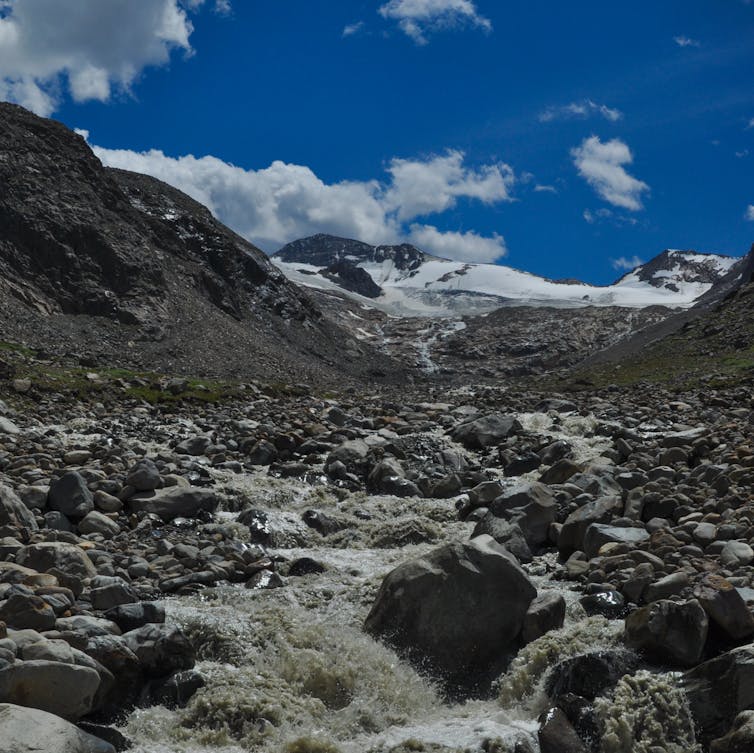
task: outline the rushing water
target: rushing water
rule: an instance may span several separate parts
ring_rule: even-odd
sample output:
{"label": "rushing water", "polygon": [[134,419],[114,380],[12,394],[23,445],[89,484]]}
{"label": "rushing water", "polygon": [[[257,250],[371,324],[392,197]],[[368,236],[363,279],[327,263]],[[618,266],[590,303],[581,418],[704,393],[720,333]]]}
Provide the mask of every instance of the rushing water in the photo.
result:
{"label": "rushing water", "polygon": [[[343,499],[325,487],[255,475],[217,476],[226,493],[268,513],[275,534],[273,552],[291,561],[306,555],[327,566],[325,573],[289,578],[284,588],[257,591],[229,585],[206,590],[194,596],[167,600],[168,619],[182,626],[196,643],[206,684],[184,709],[172,711],[159,707],[133,712],[122,730],[135,742],[135,753],[237,753],[250,750],[273,753],[367,753],[433,751],[507,753],[516,749],[537,751],[537,717],[546,706],[542,685],[547,669],[556,662],[593,648],[616,645],[622,624],[585,616],[573,591],[550,577],[556,566],[553,555],[538,558],[528,569],[538,589],[556,588],[567,597],[566,626],[524,647],[489,699],[447,704],[436,687],[388,648],[365,634],[361,627],[384,575],[397,565],[444,542],[468,538],[472,525],[456,521],[454,501],[404,499],[353,494]],[[608,734],[605,753],[627,753],[639,730],[664,728],[658,714],[676,714],[679,721],[668,733],[669,751],[694,750],[687,712],[671,678],[648,676],[621,682],[614,702],[603,702],[598,709]],[[596,458],[607,446],[605,438],[589,436],[594,420],[574,415],[556,426],[540,413],[520,417],[526,428],[570,441],[578,461]],[[352,522],[348,529],[324,538],[301,523],[301,512],[312,508],[348,517]],[[647,745],[634,750],[650,751],[659,733],[645,733]],[[629,718],[620,713],[631,698]],[[656,714],[648,706],[661,697]]]}

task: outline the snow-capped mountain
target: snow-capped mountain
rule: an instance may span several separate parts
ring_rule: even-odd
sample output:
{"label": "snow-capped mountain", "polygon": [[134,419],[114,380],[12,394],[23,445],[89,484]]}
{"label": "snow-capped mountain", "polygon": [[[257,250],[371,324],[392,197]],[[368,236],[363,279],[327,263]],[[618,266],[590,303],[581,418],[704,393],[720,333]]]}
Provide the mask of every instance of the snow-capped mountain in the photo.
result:
{"label": "snow-capped mountain", "polygon": [[559,282],[501,265],[464,263],[435,257],[407,244],[396,246],[371,246],[362,242],[325,235],[318,235],[289,243],[271,258],[290,279],[309,287],[341,291],[356,299],[394,315],[431,316],[477,314],[512,305],[571,307],[604,306],[644,307],[653,305],[688,307],[742,261],[735,257],[671,250],[636,268],[612,285],[599,287],[571,280]]}

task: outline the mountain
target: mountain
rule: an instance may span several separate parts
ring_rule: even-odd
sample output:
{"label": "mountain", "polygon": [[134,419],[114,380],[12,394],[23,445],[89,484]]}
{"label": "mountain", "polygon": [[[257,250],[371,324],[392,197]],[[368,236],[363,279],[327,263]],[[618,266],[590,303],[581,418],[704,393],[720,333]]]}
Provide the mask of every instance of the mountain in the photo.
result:
{"label": "mountain", "polygon": [[264,253],[217,221],[203,205],[152,177],[104,168],[83,139],[58,122],[38,117],[20,107],[0,103],[0,338],[53,352],[76,352],[94,363],[204,375],[300,380],[323,378],[335,379],[372,372],[394,373],[395,364],[380,365],[384,360],[332,323],[304,291],[287,280]]}
{"label": "mountain", "polygon": [[[367,303],[393,315],[430,316],[479,314],[510,305],[570,307],[601,306],[643,307],[657,305],[672,307],[688,307],[700,296],[706,293],[722,278],[737,269],[742,261],[734,257],[668,250],[627,274],[610,286],[598,287],[575,281],[554,281],[501,265],[463,263],[433,256],[407,244],[392,246],[371,246],[363,242],[324,235],[317,235],[287,244],[272,256],[272,260],[290,279],[308,287],[343,291],[355,298],[371,298]],[[380,292],[364,293],[366,278],[365,273]],[[348,278],[361,274],[362,288],[355,288]]]}

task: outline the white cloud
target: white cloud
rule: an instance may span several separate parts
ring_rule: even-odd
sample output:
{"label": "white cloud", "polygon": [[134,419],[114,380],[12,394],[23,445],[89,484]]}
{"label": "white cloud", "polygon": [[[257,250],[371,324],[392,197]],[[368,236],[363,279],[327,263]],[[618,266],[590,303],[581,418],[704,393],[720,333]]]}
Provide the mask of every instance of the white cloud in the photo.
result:
{"label": "white cloud", "polygon": [[748,123],[745,129],[746,130],[754,128],[754,118],[751,118]]}
{"label": "white cloud", "polygon": [[701,45],[699,41],[689,37],[682,35],[674,36],[674,40],[677,45],[684,48],[687,47],[700,47]]}
{"label": "white cloud", "polygon": [[749,150],[747,149],[743,149],[743,150],[735,152],[735,156],[740,159],[743,158],[747,157],[749,154]]}
{"label": "white cloud", "polygon": [[492,30],[492,23],[480,14],[472,0],[390,0],[379,8],[379,12],[384,18],[397,21],[400,28],[418,44],[423,45],[428,43],[427,35],[435,31],[458,28],[465,26],[477,27],[487,32]]}
{"label": "white cloud", "polygon": [[513,170],[505,163],[487,165],[476,171],[464,167],[464,153],[459,151],[449,151],[445,155],[433,157],[425,161],[400,159],[393,159],[388,168],[391,178],[391,184],[385,194],[384,201],[389,211],[394,212],[399,220],[404,221],[420,216],[442,212],[456,205],[457,199],[462,197],[478,199],[486,204],[512,200],[509,192],[515,181]]}
{"label": "white cloud", "polygon": [[623,113],[619,110],[587,99],[581,101],[575,102],[562,106],[554,107],[550,107],[539,114],[538,118],[540,122],[551,122],[556,120],[569,119],[585,119],[593,115],[598,115],[611,122],[615,122],[623,118]]}
{"label": "white cloud", "polygon": [[427,225],[411,224],[409,239],[416,246],[437,256],[461,261],[476,262],[493,262],[506,255],[507,251],[504,238],[496,233],[490,238],[481,236],[473,232],[442,232],[433,226]]}
{"label": "white cloud", "polygon": [[543,184],[538,184],[534,186],[534,192],[547,192],[557,194],[558,192],[555,186]]}
{"label": "white cloud", "polygon": [[342,35],[343,37],[347,37],[352,36],[357,34],[364,28],[365,24],[362,20],[354,23],[346,25],[343,30]]}
{"label": "white cloud", "polygon": [[643,264],[643,260],[636,256],[630,258],[622,257],[612,260],[612,265],[615,270],[630,271]]}
{"label": "white cloud", "polygon": [[748,205],[745,215],[745,218],[749,221],[754,221],[754,205]]}
{"label": "white cloud", "polygon": [[[175,49],[191,54],[190,36],[194,28],[186,12],[196,10],[206,0],[106,0],[3,0],[0,20],[0,99],[14,101],[41,115],[49,115],[55,110],[66,88],[75,101],[108,100],[114,88],[127,91],[145,67],[166,64]],[[230,12],[229,0],[216,0],[215,9],[219,12]]]}
{"label": "white cloud", "polygon": [[633,163],[633,156],[628,146],[617,138],[603,143],[596,135],[583,140],[581,145],[571,150],[571,155],[580,175],[592,186],[599,196],[612,205],[632,211],[637,211],[643,208],[641,200],[642,194],[650,190],[648,185],[628,174],[622,165]]}
{"label": "white cloud", "polygon": [[[508,199],[507,189],[510,183],[499,183],[498,175],[507,177],[508,166],[485,166],[476,171],[463,167],[463,153],[455,152],[425,160],[393,160],[388,167],[389,181],[349,181],[327,184],[309,168],[277,161],[261,170],[246,170],[210,156],[197,158],[191,155],[173,158],[157,150],[142,152],[106,149],[94,146],[93,150],[104,164],[151,175],[180,189],[207,206],[218,218],[237,232],[268,251],[273,251],[289,241],[320,232],[356,238],[373,244],[398,242],[416,238],[431,244],[438,254],[445,235],[438,230],[417,225],[407,228],[406,223],[420,216],[444,211],[462,197],[477,199],[489,203]],[[487,238],[471,233],[450,233],[444,248],[467,259],[473,255],[488,260],[506,253],[501,236]],[[413,190],[422,191],[428,187],[437,193],[430,198],[413,194]]]}

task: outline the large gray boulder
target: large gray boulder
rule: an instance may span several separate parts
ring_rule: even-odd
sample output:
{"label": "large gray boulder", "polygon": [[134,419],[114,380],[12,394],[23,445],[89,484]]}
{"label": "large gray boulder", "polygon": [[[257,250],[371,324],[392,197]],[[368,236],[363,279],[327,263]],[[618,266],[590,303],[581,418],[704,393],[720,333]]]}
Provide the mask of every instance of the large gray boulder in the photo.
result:
{"label": "large gray boulder", "polygon": [[90,578],[96,576],[96,568],[83,549],[73,544],[62,542],[41,542],[24,547],[18,552],[15,558],[16,563],[40,572],[47,572],[53,569],[80,579]]}
{"label": "large gray boulder", "polygon": [[490,446],[496,446],[504,440],[521,432],[523,427],[515,417],[498,414],[489,414],[463,422],[452,429],[450,433],[453,439],[468,449],[483,449]]}
{"label": "large gray boulder", "polygon": [[0,703],[0,739],[3,753],[115,753],[115,747],[80,730],[72,724],[52,714],[40,710],[7,703]]}
{"label": "large gray boulder", "polygon": [[87,515],[94,507],[93,493],[88,489],[85,479],[79,473],[72,471],[65,474],[51,483],[49,492],[48,505],[51,510],[62,512],[67,518],[80,519]]}
{"label": "large gray boulder", "polygon": [[528,546],[533,547],[543,544],[547,540],[550,524],[556,520],[557,512],[557,504],[554,496],[550,488],[543,484],[536,482],[520,484],[496,498],[489,506],[490,514],[518,524],[526,539]]}
{"label": "large gray boulder", "polygon": [[365,623],[365,631],[389,643],[400,653],[450,687],[468,685],[504,661],[521,631],[529,605],[536,595],[536,590],[513,556],[486,534],[467,542],[444,545],[421,558],[402,564],[386,576]]}
{"label": "large gray boulder", "polygon": [[558,548],[561,555],[566,556],[577,550],[583,550],[585,533],[593,523],[607,523],[623,514],[623,504],[621,496],[605,496],[585,504],[567,517],[561,529],[558,540]]}
{"label": "large gray boulder", "polygon": [[583,542],[583,550],[590,558],[596,556],[603,545],[610,543],[619,543],[634,547],[649,540],[650,536],[644,528],[634,527],[622,527],[599,523],[593,523],[587,528]]}
{"label": "large gray boulder", "polygon": [[708,633],[708,619],[704,610],[697,600],[678,602],[659,600],[631,613],[625,621],[625,642],[627,646],[640,650],[650,658],[661,663],[684,667],[696,666],[701,659]]}
{"label": "large gray boulder", "polygon": [[21,501],[11,488],[0,484],[0,526],[11,526],[17,528],[26,528],[35,532],[38,527],[34,516],[30,509]]}
{"label": "large gray boulder", "polygon": [[93,710],[95,696],[100,684],[100,675],[94,668],[43,660],[33,660],[14,663],[0,669],[0,702],[11,703],[40,709],[72,721],[78,720]]}
{"label": "large gray boulder", "polygon": [[186,487],[177,486],[140,493],[132,496],[128,501],[129,508],[134,512],[144,512],[158,515],[163,521],[168,522],[179,517],[192,518],[203,512],[213,512],[218,504],[218,499],[212,491],[197,487]]}
{"label": "large gray boulder", "polygon": [[731,729],[738,714],[743,711],[754,709],[754,644],[749,644],[734,649],[699,665],[685,673],[682,681],[701,740],[706,743],[725,734]]}

